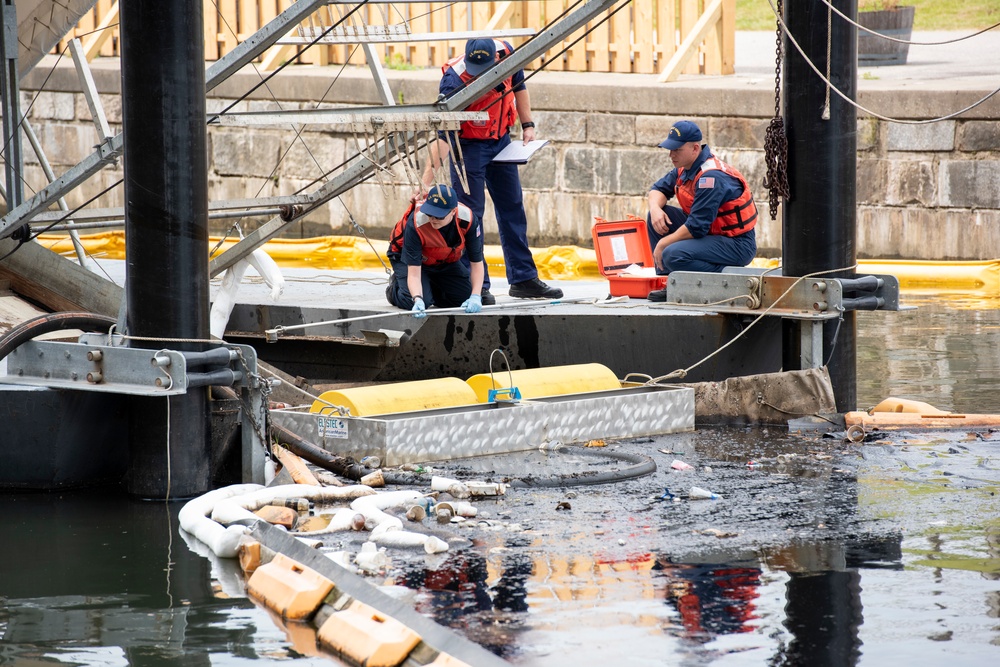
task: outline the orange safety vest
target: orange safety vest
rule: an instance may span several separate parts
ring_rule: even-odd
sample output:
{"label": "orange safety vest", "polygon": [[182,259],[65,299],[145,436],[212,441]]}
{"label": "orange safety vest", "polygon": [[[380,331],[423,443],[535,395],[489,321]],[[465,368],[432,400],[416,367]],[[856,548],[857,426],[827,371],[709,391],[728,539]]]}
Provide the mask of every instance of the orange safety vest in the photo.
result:
{"label": "orange safety vest", "polygon": [[705,160],[697,174],[687,182],[682,181],[684,170],[679,168],[675,191],[675,195],[683,211],[689,215],[694,200],[697,184],[703,172],[711,170],[717,170],[735,178],[742,184],[743,192],[738,198],[723,203],[719,208],[716,219],[711,224],[709,234],[735,237],[754,229],[757,218],[757,209],[747,182],[741,173],[733,167],[714,157]]}
{"label": "orange safety vest", "polygon": [[[487,110],[489,117],[486,121],[466,121],[461,123],[460,135],[461,139],[498,139],[505,135],[516,122],[516,105],[512,91],[512,77],[508,77],[498,86],[492,89],[464,110],[469,111]],[[465,86],[475,78],[466,72],[464,54],[450,60],[441,68],[444,74],[449,68],[454,69]],[[499,40],[494,40],[498,53],[507,50],[507,46]]]}
{"label": "orange safety vest", "polygon": [[456,208],[455,222],[460,241],[454,246],[449,246],[440,231],[429,224],[416,224],[428,216],[418,211],[423,200],[411,204],[394,227],[390,240],[389,253],[402,254],[405,228],[408,221],[413,217],[416,230],[422,244],[422,265],[431,266],[454,262],[460,259],[465,248],[465,237],[472,225],[474,218],[472,210],[460,203]]}

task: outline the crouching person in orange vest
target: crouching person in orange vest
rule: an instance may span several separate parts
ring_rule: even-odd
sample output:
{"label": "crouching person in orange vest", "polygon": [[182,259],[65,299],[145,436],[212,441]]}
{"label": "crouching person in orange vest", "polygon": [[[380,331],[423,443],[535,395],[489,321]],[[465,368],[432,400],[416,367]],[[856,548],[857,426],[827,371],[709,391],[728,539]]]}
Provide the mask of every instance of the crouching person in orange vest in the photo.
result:
{"label": "crouching person in orange vest", "polygon": [[[454,189],[447,185],[438,184],[431,187],[425,200],[414,200],[396,224],[392,234],[387,255],[393,265],[393,276],[386,290],[387,301],[397,307],[410,310],[419,318],[426,316],[426,308],[433,306],[444,308],[460,306],[468,313],[477,313],[483,308],[481,293],[484,275],[482,225],[470,209],[459,203]],[[460,261],[464,253],[468,256],[469,266]]]}

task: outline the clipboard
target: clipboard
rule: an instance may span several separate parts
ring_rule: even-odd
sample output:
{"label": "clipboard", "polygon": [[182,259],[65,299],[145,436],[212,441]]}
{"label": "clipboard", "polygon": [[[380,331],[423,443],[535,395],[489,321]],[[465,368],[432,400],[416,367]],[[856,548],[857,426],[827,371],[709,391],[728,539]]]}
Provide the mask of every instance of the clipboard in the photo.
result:
{"label": "clipboard", "polygon": [[536,151],[549,143],[549,140],[535,140],[525,144],[519,141],[513,141],[495,156],[491,162],[518,164],[526,164]]}

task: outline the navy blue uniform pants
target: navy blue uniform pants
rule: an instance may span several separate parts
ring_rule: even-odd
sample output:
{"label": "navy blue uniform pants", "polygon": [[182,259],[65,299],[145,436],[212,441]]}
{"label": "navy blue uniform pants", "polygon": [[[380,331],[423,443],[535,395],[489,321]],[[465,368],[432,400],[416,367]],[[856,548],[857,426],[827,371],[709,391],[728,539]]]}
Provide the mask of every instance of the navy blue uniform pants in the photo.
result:
{"label": "navy blue uniform pants", "polygon": [[[509,163],[493,163],[492,158],[511,142],[509,133],[497,140],[461,140],[460,144],[467,178],[469,193],[465,193],[453,161],[451,169],[452,184],[458,195],[459,202],[467,206],[482,220],[485,208],[485,190],[489,190],[498,224],[500,240],[504,256],[508,283],[513,284],[537,278],[538,273],[527,242],[527,223],[517,165]],[[483,289],[489,289],[490,281],[487,269]],[[463,255],[462,262],[468,267],[468,259]]]}
{"label": "navy blue uniform pants", "polygon": [[[472,289],[469,268],[459,261],[439,265],[421,267],[422,296],[426,307],[436,306],[442,308],[457,307],[470,297]],[[409,291],[407,284],[408,265],[397,259],[390,259],[393,269],[392,281],[386,291],[386,296],[390,304],[409,311],[413,305],[413,298]]]}
{"label": "navy blue uniform pants", "polygon": [[[727,266],[747,266],[756,255],[755,231],[751,230],[735,237],[709,234],[697,239],[690,239],[672,243],[663,251],[662,258],[663,269],[658,269],[657,274],[664,275],[677,271],[720,272]],[[687,216],[680,207],[666,206],[662,209],[667,215],[669,224],[668,234],[674,232],[685,223]],[[655,250],[656,243],[666,235],[655,232],[647,213],[647,229],[651,249]]]}

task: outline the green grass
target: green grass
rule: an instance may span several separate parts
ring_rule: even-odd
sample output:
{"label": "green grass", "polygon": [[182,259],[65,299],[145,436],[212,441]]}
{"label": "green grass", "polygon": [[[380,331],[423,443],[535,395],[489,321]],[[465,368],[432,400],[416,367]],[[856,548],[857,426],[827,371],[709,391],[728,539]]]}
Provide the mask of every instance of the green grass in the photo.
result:
{"label": "green grass", "polygon": [[[904,0],[901,4],[916,6],[914,30],[979,30],[1000,22],[1000,4],[995,0]],[[768,0],[736,0],[736,30],[774,30],[776,22]],[[778,0],[772,0],[776,8]],[[783,0],[787,3],[795,0]]]}

